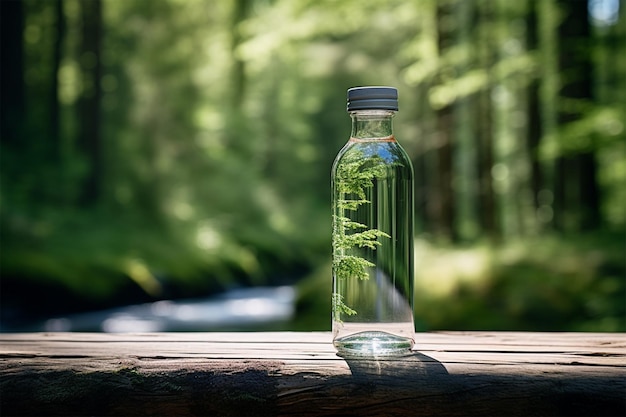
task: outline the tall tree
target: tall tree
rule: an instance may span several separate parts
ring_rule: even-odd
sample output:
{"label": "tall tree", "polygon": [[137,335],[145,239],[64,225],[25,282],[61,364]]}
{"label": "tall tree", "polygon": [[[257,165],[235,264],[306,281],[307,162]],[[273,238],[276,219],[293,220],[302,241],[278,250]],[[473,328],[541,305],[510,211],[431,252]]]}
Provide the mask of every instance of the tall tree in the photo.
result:
{"label": "tall tree", "polygon": [[[437,126],[437,197],[432,213],[437,220],[439,234],[448,239],[456,240],[455,215],[455,197],[452,185],[453,180],[454,124],[454,116],[453,105],[449,103],[436,110]],[[437,6],[438,40],[439,57],[443,56],[447,49],[452,45],[454,26],[452,17],[455,4],[450,2],[440,2]],[[443,67],[439,70],[448,70]]]}
{"label": "tall tree", "polygon": [[437,170],[435,162],[437,142],[435,120],[429,93],[431,92],[437,68],[438,55],[437,34],[437,6],[434,0],[421,2],[418,13],[416,13],[419,32],[410,42],[411,48],[415,49],[415,60],[409,68],[408,73],[414,90],[413,95],[417,98],[413,116],[418,122],[418,128],[420,139],[415,142],[415,151],[411,152],[415,173],[415,190],[416,230],[420,233],[436,234],[438,230],[437,220],[439,203],[439,198],[435,174]]}
{"label": "tall tree", "polygon": [[[427,160],[427,156],[429,153],[428,146],[425,140],[419,140],[416,144],[412,159],[415,175],[414,185],[415,205],[415,227],[418,234],[428,232],[433,233],[432,222],[430,216],[430,178]],[[415,94],[419,99],[415,118],[420,121],[420,128],[422,132],[426,132],[426,119],[423,115],[429,107],[429,103],[427,99],[427,89],[424,82],[414,87]]]}
{"label": "tall tree", "polygon": [[228,97],[229,103],[228,112],[226,113],[227,127],[225,132],[228,136],[227,141],[231,149],[232,154],[241,155],[246,159],[251,158],[251,145],[246,136],[246,130],[247,124],[242,122],[244,119],[244,112],[243,107],[246,94],[246,64],[240,53],[239,48],[244,40],[241,25],[248,15],[250,4],[250,0],[237,0],[233,2],[233,7],[230,18],[230,66],[228,75],[229,87]]}
{"label": "tall tree", "polygon": [[[593,84],[591,54],[591,33],[586,2],[560,0],[559,5],[565,14],[564,18],[558,29],[560,38],[569,40],[560,44],[559,61],[561,73],[561,86],[560,95],[562,104],[559,110],[558,121],[562,132],[568,124],[583,118],[593,98]],[[600,192],[597,181],[597,165],[594,146],[579,151],[574,155],[562,155],[557,159],[555,204],[558,210],[557,225],[562,229],[571,228],[586,230],[597,228],[600,223]],[[569,212],[569,219],[562,217]]]}
{"label": "tall tree", "polygon": [[232,84],[232,91],[231,104],[234,109],[238,110],[243,102],[245,91],[245,63],[238,53],[238,49],[243,40],[241,28],[241,24],[247,16],[250,8],[250,0],[235,0],[232,14],[231,29],[231,48],[232,66],[231,70]]}
{"label": "tall tree", "polygon": [[[454,159],[454,192],[456,196],[456,222],[459,238],[465,240],[472,240],[476,238],[479,231],[477,203],[477,152],[475,144],[476,122],[473,112],[476,102],[476,94],[468,94],[458,98],[455,107],[455,126],[456,148]],[[476,64],[476,57],[471,46],[475,38],[475,23],[476,1],[461,1],[455,9],[455,18],[459,27],[456,34],[456,48],[460,50],[463,58],[455,67],[455,71],[460,77],[469,73]]]}
{"label": "tall tree", "polygon": [[489,1],[479,1],[476,14],[478,31],[478,49],[477,53],[481,68],[486,72],[486,86],[478,93],[476,111],[476,117],[478,121],[476,125],[476,135],[478,154],[477,160],[479,183],[479,219],[483,233],[492,238],[497,238],[499,234],[496,205],[491,171],[494,164],[493,145],[493,111],[491,101],[491,85],[493,77],[492,67],[494,62],[492,39],[490,29],[494,23],[494,14],[493,7]]}
{"label": "tall tree", "polygon": [[536,213],[537,220],[544,227],[556,227],[555,213],[556,171],[557,164],[554,160],[559,152],[559,144],[557,139],[558,117],[558,85],[559,81],[558,44],[557,28],[560,17],[555,0],[534,0],[533,5],[536,9],[538,37],[539,104],[539,109],[541,128],[540,153],[542,157],[547,157],[543,161],[543,177],[544,187],[537,199],[540,205],[539,209]]}
{"label": "tall tree", "polygon": [[[540,210],[542,203],[540,198],[540,194],[544,184],[543,174],[539,157],[539,147],[542,134],[541,126],[540,101],[540,89],[538,77],[533,77],[528,86],[527,111],[527,116],[528,120],[526,133],[527,137],[526,144],[530,161],[530,186],[532,194],[532,202],[536,214]],[[528,5],[529,9],[526,18],[527,22],[527,35],[526,40],[528,50],[539,50],[539,44],[538,13],[536,1],[531,0]],[[537,225],[540,223],[536,221],[533,224]]]}
{"label": "tall tree", "polygon": [[78,144],[88,164],[88,171],[84,180],[80,200],[83,205],[94,205],[100,196],[102,186],[103,166],[101,110],[102,91],[101,86],[102,66],[101,62],[102,50],[102,0],[80,1],[82,21],[82,38],[80,46],[80,62],[82,73],[82,94],[79,101],[78,111],[79,119],[79,133]]}
{"label": "tall tree", "polygon": [[0,29],[2,44],[0,50],[2,66],[2,75],[0,79],[1,108],[0,115],[0,142],[15,147],[23,146],[23,138],[21,132],[24,115],[25,105],[24,80],[24,48],[23,44],[24,16],[23,3],[19,1],[1,1],[0,6]]}
{"label": "tall tree", "polygon": [[50,137],[52,156],[57,163],[60,162],[61,150],[61,125],[59,91],[59,74],[63,53],[63,47],[66,30],[66,25],[63,0],[55,0],[54,5],[56,28],[53,47],[53,57],[52,70],[50,74],[50,82],[51,86],[50,97]]}

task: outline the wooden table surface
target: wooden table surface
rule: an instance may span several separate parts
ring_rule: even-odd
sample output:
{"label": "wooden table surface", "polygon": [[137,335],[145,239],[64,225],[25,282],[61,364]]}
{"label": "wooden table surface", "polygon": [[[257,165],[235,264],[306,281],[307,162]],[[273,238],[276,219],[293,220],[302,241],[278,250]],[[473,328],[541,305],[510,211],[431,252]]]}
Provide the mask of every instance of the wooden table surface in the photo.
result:
{"label": "wooden table surface", "polygon": [[63,333],[0,334],[0,415],[170,415],[174,416],[201,415],[235,416],[280,415],[290,416],[307,415],[407,416],[420,415],[467,416],[518,416],[541,415],[579,416],[626,415],[626,333],[441,332],[416,334],[417,345],[412,353],[399,358],[343,358],[336,355],[329,332],[264,333],[159,333],[137,334]]}

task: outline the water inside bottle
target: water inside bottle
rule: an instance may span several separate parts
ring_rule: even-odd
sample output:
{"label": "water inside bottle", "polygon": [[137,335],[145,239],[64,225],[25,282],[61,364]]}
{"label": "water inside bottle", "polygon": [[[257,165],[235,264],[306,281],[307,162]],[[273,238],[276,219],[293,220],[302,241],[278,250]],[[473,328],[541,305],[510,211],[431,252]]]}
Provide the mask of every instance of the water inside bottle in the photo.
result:
{"label": "water inside bottle", "polygon": [[[336,349],[365,354],[383,354],[410,349],[413,344],[413,213],[413,172],[411,163],[403,150],[391,136],[389,140],[351,140],[338,157],[336,164],[333,192],[335,220],[333,227],[334,239],[354,238],[355,245],[334,245],[334,261],[347,259],[363,268],[361,272],[342,272],[335,261],[333,294],[337,303],[333,311],[333,330]],[[342,185],[340,181],[351,181],[340,176],[348,174],[360,180],[356,187]],[[369,230],[377,243],[357,240],[358,234]],[[360,175],[374,172],[374,175]]]}

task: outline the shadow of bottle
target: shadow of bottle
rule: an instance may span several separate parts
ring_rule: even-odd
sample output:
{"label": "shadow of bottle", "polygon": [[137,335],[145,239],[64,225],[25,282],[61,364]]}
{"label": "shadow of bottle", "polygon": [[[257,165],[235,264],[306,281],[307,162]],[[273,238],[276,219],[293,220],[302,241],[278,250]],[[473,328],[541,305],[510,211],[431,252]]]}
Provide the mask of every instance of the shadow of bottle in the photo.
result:
{"label": "shadow of bottle", "polygon": [[395,416],[403,416],[414,414],[418,410],[426,416],[430,413],[444,415],[450,398],[442,394],[442,387],[448,386],[451,382],[451,377],[443,364],[432,357],[415,351],[400,356],[378,357],[368,357],[339,354],[348,364],[351,374],[347,398],[355,399],[346,401],[344,396],[344,407],[336,415],[376,416],[380,415]]}
{"label": "shadow of bottle", "polygon": [[404,355],[394,356],[369,357],[337,353],[337,355],[343,358],[347,363],[354,379],[358,380],[362,378],[369,381],[376,380],[383,380],[390,382],[406,383],[408,381],[417,382],[420,380],[427,380],[431,381],[435,378],[449,375],[446,369],[440,362],[433,358],[415,351],[411,351]]}

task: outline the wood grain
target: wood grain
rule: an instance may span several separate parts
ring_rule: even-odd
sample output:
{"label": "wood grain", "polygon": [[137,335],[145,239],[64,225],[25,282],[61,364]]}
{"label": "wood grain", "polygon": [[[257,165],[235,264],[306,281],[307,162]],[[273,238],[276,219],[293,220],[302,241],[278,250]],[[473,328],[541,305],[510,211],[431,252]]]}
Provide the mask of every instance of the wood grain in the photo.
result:
{"label": "wood grain", "polygon": [[277,333],[174,333],[128,334],[72,333],[0,334],[0,415],[83,415],[228,416],[301,415],[410,416],[414,415],[477,416],[522,416],[535,415],[573,416],[626,415],[626,334],[597,333],[449,332],[417,334],[416,350],[402,358],[386,359],[341,358],[337,355],[326,332],[300,333],[281,332]]}

